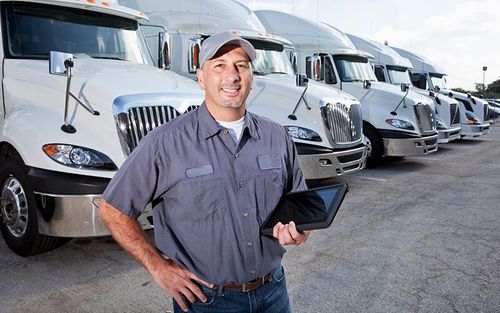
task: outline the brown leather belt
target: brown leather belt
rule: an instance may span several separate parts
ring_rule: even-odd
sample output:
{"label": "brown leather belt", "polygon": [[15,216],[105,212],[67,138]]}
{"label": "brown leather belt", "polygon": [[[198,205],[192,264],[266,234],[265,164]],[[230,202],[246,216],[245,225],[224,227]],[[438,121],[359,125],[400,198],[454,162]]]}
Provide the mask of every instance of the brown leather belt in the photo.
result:
{"label": "brown leather belt", "polygon": [[245,283],[240,285],[233,284],[224,286],[224,289],[237,290],[241,290],[239,291],[245,292],[256,289],[257,288],[264,284],[269,278],[269,274],[266,274],[266,275],[262,277]]}

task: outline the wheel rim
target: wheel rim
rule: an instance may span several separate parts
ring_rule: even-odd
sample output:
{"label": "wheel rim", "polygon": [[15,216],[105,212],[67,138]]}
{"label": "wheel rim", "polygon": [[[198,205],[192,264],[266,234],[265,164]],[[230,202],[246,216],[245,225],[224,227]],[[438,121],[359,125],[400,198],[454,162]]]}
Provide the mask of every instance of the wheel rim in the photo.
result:
{"label": "wheel rim", "polygon": [[1,214],[3,218],[3,222],[12,235],[16,237],[21,237],[26,231],[28,223],[28,206],[25,192],[20,182],[15,177],[11,177],[7,179],[2,188]]}

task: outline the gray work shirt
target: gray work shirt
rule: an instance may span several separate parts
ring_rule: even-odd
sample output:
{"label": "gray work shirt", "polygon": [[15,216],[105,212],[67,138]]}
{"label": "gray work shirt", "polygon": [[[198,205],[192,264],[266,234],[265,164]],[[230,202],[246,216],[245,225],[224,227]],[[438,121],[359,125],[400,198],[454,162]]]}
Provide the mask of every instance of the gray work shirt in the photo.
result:
{"label": "gray work shirt", "polygon": [[155,129],[144,138],[116,174],[103,194],[104,199],[111,205],[130,217],[137,218],[148,203],[152,202],[156,246],[166,255],[191,271],[203,280],[217,285],[240,284],[265,275],[280,265],[285,250],[275,238],[260,235],[259,228],[278,202],[282,194],[294,190],[307,189],[294,143],[281,125],[265,118],[246,112],[242,138],[237,147],[228,131],[213,120],[204,102],[198,109],[183,115]]}

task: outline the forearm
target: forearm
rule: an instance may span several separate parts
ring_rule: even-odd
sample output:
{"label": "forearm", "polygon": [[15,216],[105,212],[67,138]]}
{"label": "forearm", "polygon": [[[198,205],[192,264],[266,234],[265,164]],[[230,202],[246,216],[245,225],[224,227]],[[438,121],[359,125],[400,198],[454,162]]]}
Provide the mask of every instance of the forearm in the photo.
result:
{"label": "forearm", "polygon": [[99,208],[99,212],[101,217],[115,239],[120,245],[125,250],[132,255],[132,257],[149,271],[154,272],[158,264],[165,260],[162,257],[147,237],[137,220],[131,218],[122,213],[102,199]]}

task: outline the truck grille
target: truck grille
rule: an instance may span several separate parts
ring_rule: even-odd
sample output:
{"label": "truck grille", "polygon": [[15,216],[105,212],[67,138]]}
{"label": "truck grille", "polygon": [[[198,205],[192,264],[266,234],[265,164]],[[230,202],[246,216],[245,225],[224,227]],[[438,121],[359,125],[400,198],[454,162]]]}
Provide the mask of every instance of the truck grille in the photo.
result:
{"label": "truck grille", "polygon": [[483,105],[483,111],[484,113],[483,118],[483,122],[484,122],[488,121],[489,117],[489,107],[487,102],[486,101]]}
{"label": "truck grille", "polygon": [[[127,153],[130,154],[137,146],[140,140],[146,136],[151,131],[157,127],[168,122],[177,117],[183,114],[179,112],[174,108],[168,105],[158,106],[136,107],[131,108],[126,112],[120,113],[118,116],[119,124],[119,130],[126,146]],[[188,108],[184,113],[189,112],[199,107],[197,105],[193,105],[188,107]]]}
{"label": "truck grille", "polygon": [[361,106],[357,104],[348,105],[340,103],[328,103],[327,105],[321,108],[323,120],[328,129],[334,143],[341,144],[351,143],[360,140],[362,137],[362,119]]}
{"label": "truck grille", "polygon": [[459,125],[460,123],[460,111],[458,103],[451,103],[450,106],[450,119],[451,117],[450,125]]}
{"label": "truck grille", "polygon": [[436,124],[435,113],[432,109],[430,105],[426,104],[419,103],[418,105],[414,106],[415,114],[420,128],[424,133],[436,131]]}

